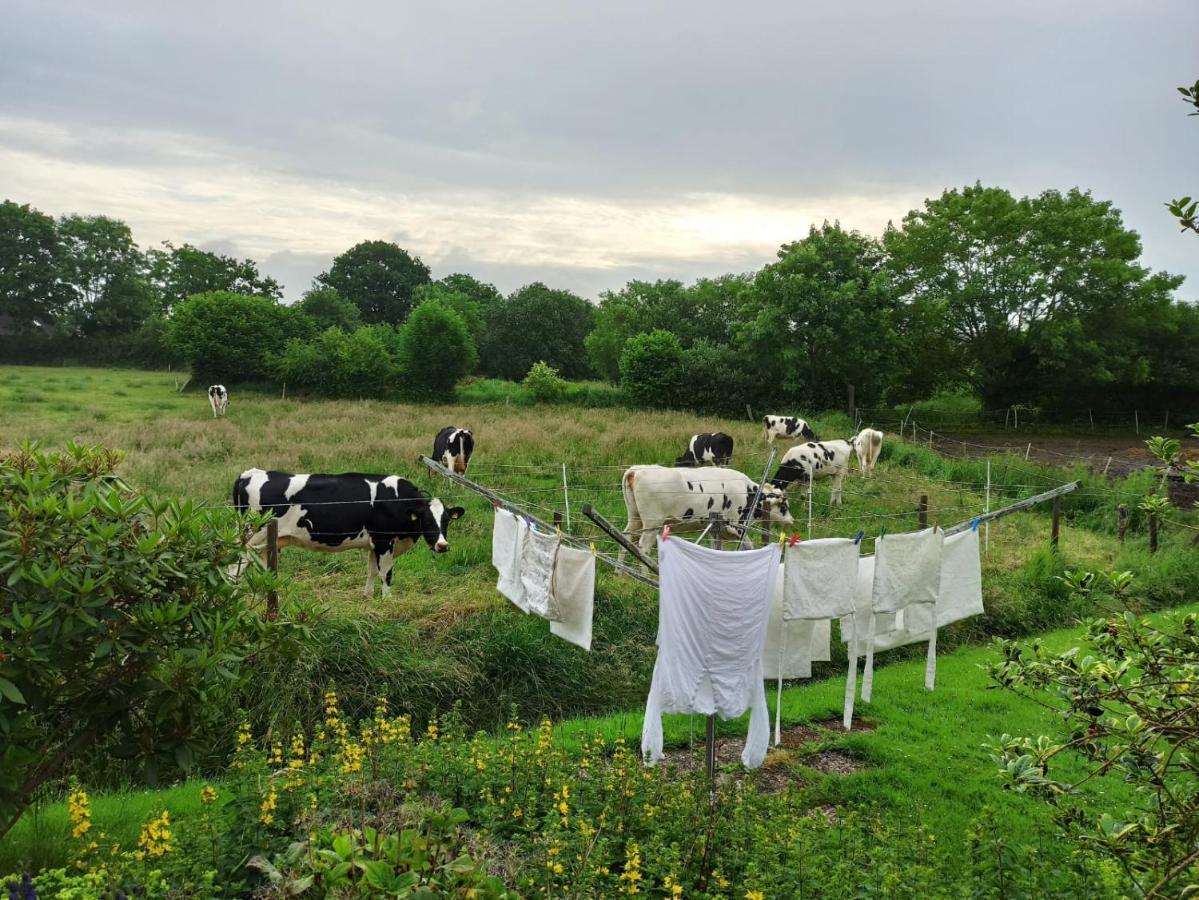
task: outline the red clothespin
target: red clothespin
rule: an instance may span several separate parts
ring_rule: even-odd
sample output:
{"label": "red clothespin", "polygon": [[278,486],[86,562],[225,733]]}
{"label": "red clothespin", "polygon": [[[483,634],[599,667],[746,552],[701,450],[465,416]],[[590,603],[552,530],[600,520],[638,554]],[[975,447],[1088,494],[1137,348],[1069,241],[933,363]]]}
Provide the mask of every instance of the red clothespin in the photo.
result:
{"label": "red clothespin", "polygon": [[493,500],[491,500],[494,509],[500,509],[501,505],[499,501]]}
{"label": "red clothespin", "polygon": [[668,539],[670,534],[670,528],[669,524],[664,526],[662,534],[662,540],[664,541]]}
{"label": "red clothespin", "polygon": [[794,547],[800,540],[800,532],[795,532],[792,536],[789,543],[789,547]]}

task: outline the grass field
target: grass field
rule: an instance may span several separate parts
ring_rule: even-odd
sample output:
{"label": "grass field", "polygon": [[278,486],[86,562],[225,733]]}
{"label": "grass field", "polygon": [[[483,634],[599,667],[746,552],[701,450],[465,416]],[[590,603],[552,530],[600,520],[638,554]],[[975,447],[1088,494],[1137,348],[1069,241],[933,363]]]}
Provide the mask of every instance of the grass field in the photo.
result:
{"label": "grass field", "polygon": [[[496,594],[490,560],[491,509],[488,501],[427,474],[415,457],[430,452],[433,434],[447,423],[473,428],[478,443],[470,475],[543,516],[566,508],[562,467],[565,463],[574,533],[596,537],[580,523],[579,507],[588,501],[623,526],[620,472],[629,463],[670,463],[695,431],[726,430],[738,441],[733,465],[759,478],[768,454],[755,423],[616,408],[531,407],[495,402],[436,407],[377,402],[312,402],[234,391],[226,419],[214,420],[201,391],[176,392],[172,373],[0,367],[0,449],[34,439],[49,447],[76,440],[125,450],[122,474],[139,488],[226,505],[235,475],[250,466],[297,471],[398,473],[468,510],[450,532],[451,551],[438,559],[420,547],[396,563],[392,596],[363,598],[364,554],[318,555],[289,550],[281,555],[285,612],[308,623],[316,637],[310,654],[261,664],[244,702],[258,728],[310,719],[326,686],[336,685],[351,716],[382,694],[417,720],[458,703],[469,723],[490,729],[514,712],[525,720],[551,715],[564,739],[588,727],[636,735],[652,663],[657,614],[653,592],[633,581],[602,570],[597,592],[594,650],[590,655],[549,636],[542,621],[519,615]],[[1008,455],[992,459],[992,508],[1077,476],[1085,486],[1066,498],[1061,548],[1050,551],[1048,509],[1021,513],[994,523],[983,567],[987,613],[939,634],[942,649],[937,692],[927,695],[908,652],[896,650],[878,676],[875,702],[859,711],[879,724],[878,730],[847,735],[825,731],[781,762],[794,765],[811,804],[867,803],[928,824],[940,838],[936,856],[947,877],[960,868],[966,826],[989,804],[1014,838],[1030,840],[1047,819],[1039,805],[997,791],[983,743],[1003,732],[1035,734],[1051,726],[1043,711],[1004,693],[987,691],[981,668],[993,651],[972,646],[992,635],[1018,636],[1062,627],[1091,610],[1072,605],[1057,576],[1072,568],[1131,569],[1138,574],[1134,600],[1147,609],[1188,603],[1199,570],[1186,528],[1166,526],[1161,553],[1149,556],[1135,501],[1152,486],[1149,472],[1113,482],[1076,470],[1051,469]],[[953,459],[887,437],[876,477],[847,480],[844,507],[829,507],[827,482],[818,484],[813,499],[813,535],[848,535],[915,528],[917,498],[928,495],[930,521],[951,525],[983,510],[983,459]],[[117,834],[133,834],[151,807],[162,802],[182,817],[194,812],[196,782],[161,793],[118,793],[96,800],[97,824]],[[53,802],[25,820],[0,848],[0,870],[21,860],[52,861],[66,819]],[[839,711],[844,662],[819,666],[816,681],[787,689],[783,714],[790,723],[827,719]],[[136,775],[102,758],[79,774],[94,787],[128,785]],[[826,748],[866,764],[849,776],[824,774],[803,762]],[[1129,541],[1120,545],[1113,534],[1116,503],[1133,508]],[[813,422],[821,436],[846,437],[849,420],[834,415]],[[686,743],[695,723],[680,716],[668,723],[668,739]],[[806,496],[792,496],[797,530],[806,532]],[[1063,647],[1075,638],[1067,631],[1052,636]],[[212,767],[218,770],[223,750],[214,749]]]}

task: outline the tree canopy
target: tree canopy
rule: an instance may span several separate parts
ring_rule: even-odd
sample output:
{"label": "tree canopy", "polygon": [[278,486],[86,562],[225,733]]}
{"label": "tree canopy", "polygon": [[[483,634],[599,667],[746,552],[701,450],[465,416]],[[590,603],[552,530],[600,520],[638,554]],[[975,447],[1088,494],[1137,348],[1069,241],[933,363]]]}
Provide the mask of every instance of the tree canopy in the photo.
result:
{"label": "tree canopy", "polygon": [[335,258],[329,270],[316,277],[317,285],[332,288],[357,306],[364,322],[370,324],[380,323],[401,324],[413,308],[415,290],[430,280],[429,268],[419,259],[393,243],[378,240],[361,242]]}
{"label": "tree canopy", "polygon": [[581,378],[589,373],[584,341],[592,327],[594,307],[584,299],[568,291],[552,289],[540,282],[535,282],[514,292],[502,301],[492,304],[487,311],[485,339],[481,348],[482,368],[485,373],[512,380],[522,379],[535,362],[543,361],[567,378]]}

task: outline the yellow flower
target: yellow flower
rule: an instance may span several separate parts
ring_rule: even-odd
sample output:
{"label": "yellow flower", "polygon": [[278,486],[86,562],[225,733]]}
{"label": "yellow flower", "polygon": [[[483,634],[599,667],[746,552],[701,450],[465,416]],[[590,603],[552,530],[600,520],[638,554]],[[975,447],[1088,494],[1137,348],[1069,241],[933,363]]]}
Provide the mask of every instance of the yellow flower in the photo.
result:
{"label": "yellow flower", "polygon": [[68,798],[69,816],[72,829],[72,838],[78,839],[84,836],[91,828],[91,821],[90,802],[87,793],[78,787],[74,787]]}
{"label": "yellow flower", "polygon": [[751,890],[744,894],[745,900],[765,900],[764,895],[761,891]]}
{"label": "yellow flower", "polygon": [[171,849],[170,840],[172,836],[170,829],[170,820],[168,811],[164,810],[161,815],[148,821],[143,827],[138,842],[139,851],[138,859],[164,857]]}
{"label": "yellow flower", "polygon": [[561,875],[564,871],[564,866],[560,863],[553,863],[553,871],[555,875]]}
{"label": "yellow flower", "polygon": [[678,897],[683,894],[683,890],[682,886],[676,883],[671,886],[671,895],[674,897]]}
{"label": "yellow flower", "polygon": [[217,791],[211,785],[205,785],[200,792],[200,796],[201,802],[205,805],[209,805],[216,801],[218,797]]}
{"label": "yellow flower", "polygon": [[260,821],[265,825],[273,824],[274,818],[273,812],[277,809],[277,794],[273,787],[260,805]]}

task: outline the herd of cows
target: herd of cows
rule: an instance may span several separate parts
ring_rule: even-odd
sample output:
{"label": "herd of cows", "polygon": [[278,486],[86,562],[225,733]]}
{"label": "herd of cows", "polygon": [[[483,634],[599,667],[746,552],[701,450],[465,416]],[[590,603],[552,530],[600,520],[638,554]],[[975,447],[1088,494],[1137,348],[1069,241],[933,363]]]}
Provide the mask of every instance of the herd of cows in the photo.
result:
{"label": "herd of cows", "polygon": [[[867,428],[851,439],[820,441],[805,420],[796,417],[766,416],[763,421],[766,440],[803,438],[783,455],[773,478],[761,485],[729,465],[733,456],[734,438],[721,432],[694,434],[674,466],[633,465],[622,474],[622,487],[628,518],[625,534],[647,554],[653,547],[655,534],[667,524],[680,531],[705,528],[714,512],[731,524],[752,518],[791,525],[787,493],[794,484],[832,478],[832,504],[841,504],[842,485],[855,455],[863,474],[870,475],[879,457],[883,433]],[[401,476],[358,473],[326,474],[296,474],[252,468],[241,473],[233,485],[233,505],[241,512],[267,512],[277,523],[277,544],[331,553],[360,548],[368,550],[366,594],[372,596],[377,579],[385,596],[389,593],[393,563],[423,539],[434,554],[448,551],[448,525],[465,514],[463,507],[450,507]],[[472,431],[450,426],[437,433],[431,458],[453,472],[466,474],[475,446]],[[207,390],[214,417],[226,414],[229,392],[220,384]],[[249,547],[265,554],[268,531],[264,526],[251,537]]]}

